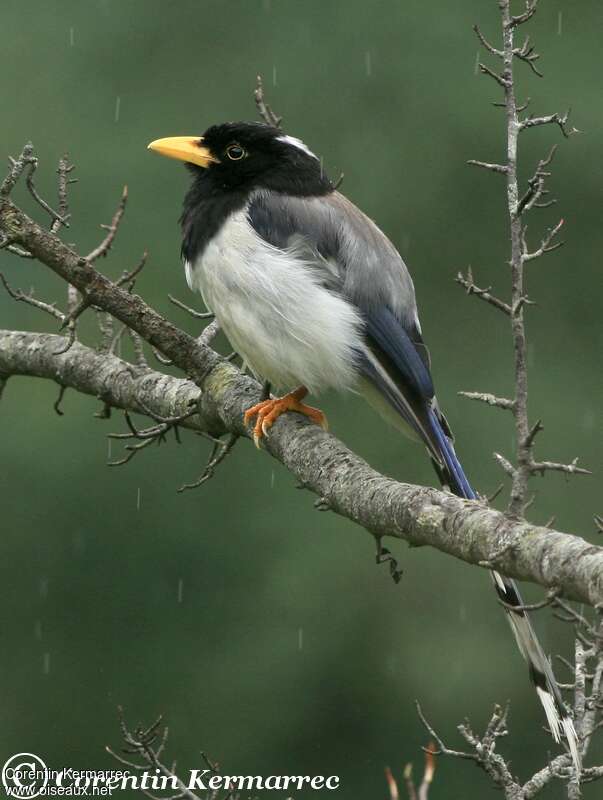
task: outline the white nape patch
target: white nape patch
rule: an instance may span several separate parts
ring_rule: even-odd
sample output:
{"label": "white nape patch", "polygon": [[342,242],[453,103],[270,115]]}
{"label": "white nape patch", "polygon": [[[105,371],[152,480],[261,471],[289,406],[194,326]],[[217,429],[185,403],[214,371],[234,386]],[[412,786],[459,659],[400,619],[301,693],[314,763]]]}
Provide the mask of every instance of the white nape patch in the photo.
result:
{"label": "white nape patch", "polygon": [[255,233],[244,209],[231,215],[195,262],[186,267],[190,288],[201,293],[207,307],[212,310],[231,344],[256,375],[283,389],[304,385],[313,393],[331,388],[340,389],[352,388],[357,381],[356,354],[363,347],[360,318],[355,308],[343,298],[327,290],[321,283],[320,274],[308,253],[295,246],[282,250],[269,244]]}
{"label": "white nape patch", "polygon": [[317,156],[305,145],[305,143],[298,138],[288,135],[284,135],[277,137],[277,141],[285,143],[297,148],[317,160],[319,160]]}
{"label": "white nape patch", "polygon": [[550,693],[537,686],[536,688],[537,693],[544,709],[547,720],[553,737],[555,742],[559,743],[561,739],[561,722],[553,699]]}

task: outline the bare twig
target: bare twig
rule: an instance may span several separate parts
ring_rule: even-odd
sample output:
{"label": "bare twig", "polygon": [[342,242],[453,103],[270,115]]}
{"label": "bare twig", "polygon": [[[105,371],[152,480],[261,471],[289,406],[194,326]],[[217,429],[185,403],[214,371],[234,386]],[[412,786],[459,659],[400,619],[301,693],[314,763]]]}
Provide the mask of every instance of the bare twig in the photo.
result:
{"label": "bare twig", "polygon": [[229,434],[225,441],[219,441],[215,442],[204,470],[200,477],[195,482],[183,484],[178,490],[179,493],[192,489],[198,488],[213,477],[216,469],[230,453],[234,447],[239,437],[237,434]]}
{"label": "bare twig", "polygon": [[509,399],[496,396],[490,393],[459,391],[458,394],[469,399],[483,402],[491,406],[501,408],[501,409],[512,410],[514,405],[514,401]]}
{"label": "bare twig", "polygon": [[557,145],[553,145],[550,150],[547,156],[539,160],[538,164],[534,173],[528,180],[528,187],[525,193],[519,201],[518,209],[518,213],[529,210],[534,207],[543,207],[554,204],[552,200],[545,203],[540,203],[540,198],[546,193],[544,188],[546,179],[552,174],[546,168],[550,166],[557,150]]}
{"label": "bare twig", "polygon": [[188,306],[181,301],[174,297],[170,294],[168,294],[168,298],[172,303],[188,313],[192,316],[197,319],[213,319],[214,315],[213,312],[200,312]]}
{"label": "bare twig", "polygon": [[277,116],[272,110],[270,106],[266,103],[264,95],[263,82],[261,77],[258,73],[256,80],[256,87],[254,93],[255,102],[259,114],[263,121],[272,126],[277,128],[281,128],[282,117]]}
{"label": "bare twig", "polygon": [[[78,181],[69,177],[70,173],[75,169],[74,165],[69,164],[67,155],[65,155],[59,160],[57,169],[58,181],[58,213],[62,219],[70,219],[68,199],[68,186]],[[51,226],[51,232],[57,233],[61,225],[60,219],[55,219]]]}
{"label": "bare twig", "polygon": [[539,248],[533,252],[529,252],[525,240],[525,228],[522,234],[522,240],[523,262],[525,263],[540,257],[561,247],[564,243],[563,241],[553,242],[564,224],[564,220],[562,218],[557,225],[550,229],[545,235],[542,240]]}
{"label": "bare twig", "polygon": [[547,471],[555,471],[573,475],[577,474],[584,475],[589,475],[593,474],[590,470],[583,468],[577,466],[578,458],[576,458],[569,464],[547,461],[532,461],[529,465],[530,470],[534,473],[538,473],[543,474]]}
{"label": "bare twig", "polygon": [[14,300],[23,302],[37,309],[45,312],[62,322],[64,319],[64,314],[57,309],[54,304],[50,304],[35,298],[31,289],[30,294],[26,294],[20,289],[13,289],[5,278],[4,274],[0,272],[0,280],[7,292]]}
{"label": "bare twig", "polygon": [[511,316],[511,306],[490,293],[491,286],[485,289],[479,287],[474,283],[472,270],[469,266],[466,277],[459,271],[455,280],[466,289],[467,293],[475,295],[504,313]]}
{"label": "bare twig", "polygon": [[122,275],[116,282],[116,286],[126,286],[127,290],[131,292],[133,290],[136,278],[145,266],[148,256],[148,252],[145,250],[138,264],[130,271],[125,271]]}
{"label": "bare twig", "polygon": [[472,165],[476,166],[498,173],[503,174],[507,174],[507,166],[495,163],[490,163],[473,159],[467,161],[467,165]]}
{"label": "bare twig", "polygon": [[[202,800],[200,796],[194,793],[177,775],[174,768],[170,769],[160,760],[166,745],[169,733],[167,726],[161,730],[162,720],[161,716],[146,730],[141,724],[131,731],[126,725],[121,706],[119,710],[120,720],[120,728],[124,745],[121,750],[124,754],[133,756],[140,760],[127,759],[106,745],[105,750],[121,764],[131,769],[149,771],[165,778],[165,788],[176,791],[174,795],[163,800]],[[212,793],[204,800],[217,800],[217,796]],[[148,796],[154,797],[145,789],[141,790]]]}
{"label": "bare twig", "polygon": [[101,228],[107,231],[106,235],[99,245],[95,248],[86,256],[86,260],[91,263],[100,257],[106,257],[111,248],[124,215],[128,197],[128,191],[127,186],[124,186],[120,200],[115,213],[110,224],[106,225],[102,224]]}
{"label": "bare twig", "polygon": [[10,170],[0,186],[0,197],[8,197],[33,157],[33,144],[29,142],[24,146],[20,156],[16,159],[9,157]]}
{"label": "bare twig", "polygon": [[519,126],[521,131],[531,128],[550,124],[554,124],[558,125],[564,137],[569,138],[570,136],[580,132],[576,127],[568,127],[568,119],[572,109],[568,109],[564,114],[555,113],[538,117],[531,115],[519,122]]}

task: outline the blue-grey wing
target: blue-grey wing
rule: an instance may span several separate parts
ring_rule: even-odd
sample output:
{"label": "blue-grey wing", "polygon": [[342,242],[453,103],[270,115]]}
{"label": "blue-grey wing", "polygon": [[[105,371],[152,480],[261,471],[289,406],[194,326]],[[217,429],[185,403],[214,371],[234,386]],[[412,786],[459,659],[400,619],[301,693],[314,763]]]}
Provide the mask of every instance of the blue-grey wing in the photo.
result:
{"label": "blue-grey wing", "polygon": [[269,192],[258,192],[249,204],[248,214],[252,227],[270,244],[281,249],[298,250],[304,260],[312,259],[326,288],[342,295],[358,309],[364,322],[365,350],[358,355],[361,374],[425,443],[435,460],[442,464],[441,445],[433,434],[431,415],[434,409],[438,415],[427,350],[422,339],[412,279],[399,253],[377,226],[351,202],[337,192],[318,198],[300,198]]}

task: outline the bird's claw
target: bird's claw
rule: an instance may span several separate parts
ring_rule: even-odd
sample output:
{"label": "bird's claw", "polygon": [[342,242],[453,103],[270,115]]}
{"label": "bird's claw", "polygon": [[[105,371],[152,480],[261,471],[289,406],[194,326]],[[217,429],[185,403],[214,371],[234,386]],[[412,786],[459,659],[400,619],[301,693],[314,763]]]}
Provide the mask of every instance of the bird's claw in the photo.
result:
{"label": "bird's claw", "polygon": [[298,392],[292,392],[280,398],[272,398],[259,402],[247,410],[244,415],[244,421],[247,426],[255,416],[256,420],[253,431],[253,440],[255,445],[259,450],[261,439],[268,436],[268,432],[279,416],[288,411],[294,411],[305,416],[326,430],[328,429],[326,416],[318,409],[301,402]]}

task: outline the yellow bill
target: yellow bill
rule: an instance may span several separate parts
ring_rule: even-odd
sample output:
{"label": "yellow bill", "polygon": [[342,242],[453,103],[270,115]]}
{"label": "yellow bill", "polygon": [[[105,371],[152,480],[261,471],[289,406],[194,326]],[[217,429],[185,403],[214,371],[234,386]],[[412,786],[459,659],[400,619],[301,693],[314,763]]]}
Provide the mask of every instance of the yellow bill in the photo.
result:
{"label": "yellow bill", "polygon": [[153,141],[148,145],[148,149],[152,150],[166,157],[184,161],[206,168],[212,163],[220,161],[212,155],[208,148],[204,146],[202,137],[196,136],[178,136],[164,138]]}

